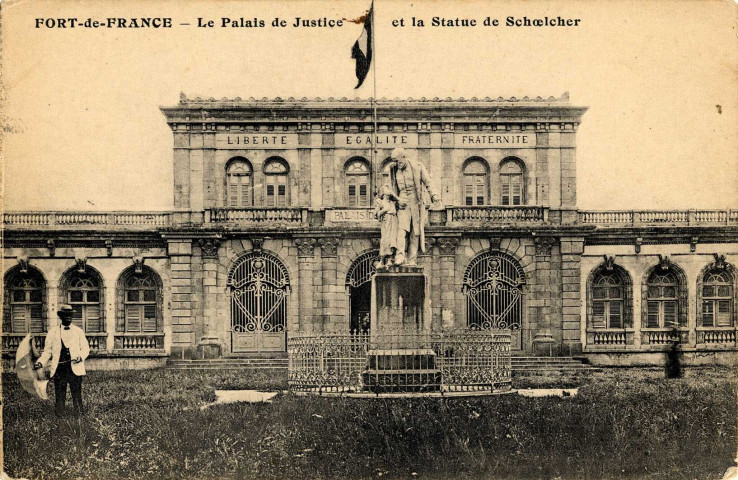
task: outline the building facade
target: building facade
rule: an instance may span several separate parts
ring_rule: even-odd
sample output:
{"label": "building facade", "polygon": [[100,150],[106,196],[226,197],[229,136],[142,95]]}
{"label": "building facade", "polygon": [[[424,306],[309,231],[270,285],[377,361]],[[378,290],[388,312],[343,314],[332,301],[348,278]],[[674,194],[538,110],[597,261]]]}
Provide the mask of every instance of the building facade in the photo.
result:
{"label": "building facade", "polygon": [[55,310],[61,302],[75,307],[74,321],[86,330],[94,353],[93,367],[141,367],[161,364],[168,358],[204,358],[286,352],[286,341],[294,332],[335,333],[365,332],[369,328],[370,282],[379,243],[379,224],[372,213],[375,192],[386,181],[389,152],[400,146],[429,170],[433,189],[442,200],[430,209],[424,251],[418,259],[430,283],[431,325],[434,330],[465,328],[511,328],[514,350],[523,354],[583,355],[600,364],[662,363],[665,349],[678,340],[686,361],[694,363],[735,363],[738,298],[738,210],[632,211],[580,211],[576,202],[576,135],[586,108],[571,105],[566,94],[560,98],[378,100],[375,132],[373,103],[364,100],[222,99],[181,98],[178,105],[161,109],[173,133],[174,207],[170,212],[5,212],[3,349],[10,353],[27,332],[36,333],[40,345],[47,330],[57,324]]}

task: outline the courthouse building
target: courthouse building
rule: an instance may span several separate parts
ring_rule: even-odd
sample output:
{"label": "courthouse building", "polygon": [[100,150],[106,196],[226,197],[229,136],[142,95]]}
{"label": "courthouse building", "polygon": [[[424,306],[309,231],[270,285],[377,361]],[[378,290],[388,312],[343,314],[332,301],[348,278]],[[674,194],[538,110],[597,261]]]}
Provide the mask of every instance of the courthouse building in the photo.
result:
{"label": "courthouse building", "polygon": [[587,108],[571,105],[566,93],[562,98],[380,100],[377,104],[376,133],[370,100],[333,99],[191,99],[182,95],[177,105],[160,109],[173,134],[174,206],[169,212],[5,212],[3,351],[9,354],[29,331],[41,345],[45,331],[57,324],[57,305],[68,302],[75,310],[74,321],[85,330],[93,350],[92,368],[143,367],[162,364],[169,358],[203,358],[284,354],[288,338],[298,332],[339,333],[365,332],[369,327],[370,283],[379,244],[379,224],[372,214],[375,192],[387,179],[387,161],[393,148],[404,147],[409,157],[425,165],[441,201],[431,207],[420,264],[428,278],[432,330],[512,328],[514,351],[522,355],[547,354],[586,357],[595,364],[663,363],[665,349],[677,340],[687,363],[734,363],[738,298],[738,210],[584,211],[577,209],[576,172],[576,137]]}

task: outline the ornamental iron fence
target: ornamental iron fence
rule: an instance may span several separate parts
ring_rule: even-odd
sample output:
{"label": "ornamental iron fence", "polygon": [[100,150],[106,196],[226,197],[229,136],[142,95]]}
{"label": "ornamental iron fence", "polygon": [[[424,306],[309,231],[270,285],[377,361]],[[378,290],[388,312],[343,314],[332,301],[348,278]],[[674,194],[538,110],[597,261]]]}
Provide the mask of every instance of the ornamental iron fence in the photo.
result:
{"label": "ornamental iron fence", "polygon": [[321,335],[302,333],[294,334],[288,341],[289,370],[288,375],[290,390],[317,393],[404,392],[504,391],[511,388],[511,332],[504,330],[454,330],[440,332],[399,334],[363,332]]}

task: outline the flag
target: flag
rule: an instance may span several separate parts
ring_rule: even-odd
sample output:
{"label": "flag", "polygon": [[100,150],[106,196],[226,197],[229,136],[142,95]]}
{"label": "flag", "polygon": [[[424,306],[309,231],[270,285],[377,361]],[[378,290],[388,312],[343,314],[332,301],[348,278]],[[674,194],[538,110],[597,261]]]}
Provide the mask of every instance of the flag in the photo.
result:
{"label": "flag", "polygon": [[373,2],[364,21],[364,28],[360,36],[354,44],[352,48],[352,58],[356,60],[356,75],[358,83],[355,89],[359,88],[366,78],[370,68],[372,57],[372,52],[373,48],[372,41],[373,19]]}

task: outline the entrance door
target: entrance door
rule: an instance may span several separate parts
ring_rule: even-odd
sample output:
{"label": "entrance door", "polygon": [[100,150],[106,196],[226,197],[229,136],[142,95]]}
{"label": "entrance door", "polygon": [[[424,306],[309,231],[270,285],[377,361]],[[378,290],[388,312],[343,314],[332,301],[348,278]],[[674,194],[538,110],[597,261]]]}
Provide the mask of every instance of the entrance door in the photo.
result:
{"label": "entrance door", "polygon": [[525,278],[524,273],[517,261],[508,255],[498,252],[487,252],[477,257],[471,261],[465,273],[463,287],[467,299],[466,303],[467,325],[470,329],[510,329],[512,333],[512,343],[511,347],[517,350],[522,348],[521,329],[524,311],[523,305]]}
{"label": "entrance door", "polygon": [[231,319],[232,353],[276,352],[286,352],[287,297],[289,293],[289,278],[285,267],[275,256],[262,252],[255,252],[242,257],[232,269],[228,280],[230,301]]}
{"label": "entrance door", "polygon": [[346,279],[346,287],[350,297],[350,323],[349,327],[352,334],[361,333],[368,333],[370,326],[371,292],[371,276],[376,272],[375,263],[378,259],[378,251],[374,250],[369,252],[362,254],[356,259],[349,269]]}

